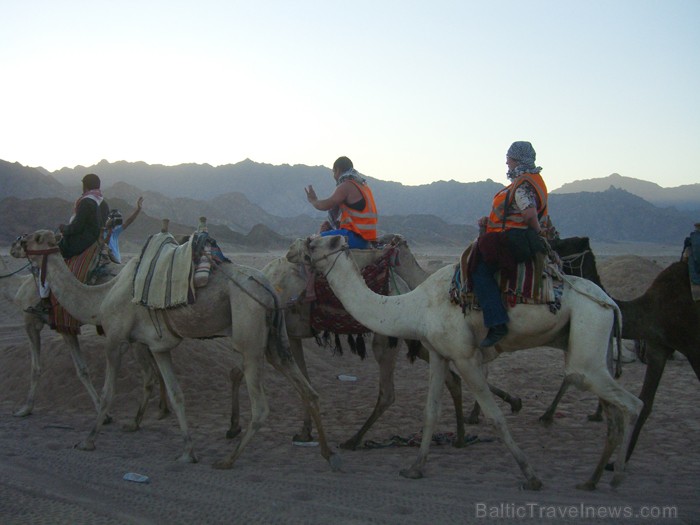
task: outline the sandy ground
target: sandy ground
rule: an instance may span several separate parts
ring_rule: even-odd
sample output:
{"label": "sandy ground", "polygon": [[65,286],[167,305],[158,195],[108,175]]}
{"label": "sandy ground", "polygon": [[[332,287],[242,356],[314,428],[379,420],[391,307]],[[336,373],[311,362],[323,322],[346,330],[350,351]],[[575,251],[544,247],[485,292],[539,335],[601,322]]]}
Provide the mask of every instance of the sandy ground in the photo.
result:
{"label": "sandy ground", "polygon": [[[574,486],[588,478],[601,452],[606,428],[585,418],[597,405],[593,395],[573,389],[565,396],[553,425],[545,427],[537,420],[555,394],[562,377],[562,352],[543,347],[500,357],[491,368],[490,381],[522,397],[523,410],[515,415],[503,407],[514,438],[527,455],[545,486],[539,493],[519,490],[523,479],[518,466],[490,425],[469,426],[466,432],[479,438],[463,450],[447,445],[433,445],[423,480],[406,480],[398,474],[415,460],[417,447],[392,447],[347,451],[336,449],[343,459],[342,472],[332,472],[315,447],[294,446],[290,437],[300,428],[300,403],[290,384],[268,365],[265,377],[271,415],[231,471],[214,470],[211,465],[230,451],[233,443],[225,438],[230,408],[228,369],[239,359],[219,343],[186,341],[172,353],[186,398],[187,412],[200,462],[196,464],[177,463],[183,445],[175,417],[157,420],[157,399],[153,399],[139,433],[124,433],[120,427],[134,415],[140,387],[138,368],[130,353],[124,357],[112,414],[117,420],[103,429],[93,453],[73,449],[94,424],[94,407],[76,375],[69,354],[60,337],[47,329],[42,332],[42,375],[33,415],[21,419],[11,413],[25,401],[29,382],[29,348],[20,314],[10,300],[18,283],[15,278],[0,279],[0,522],[4,524],[244,523],[373,524],[482,523],[700,523],[697,487],[700,477],[700,427],[696,402],[700,385],[682,355],[668,363],[654,406],[621,486],[611,489],[607,471],[595,492],[578,491]],[[309,339],[305,347],[312,383],[320,395],[324,423],[333,447],[353,434],[370,413],[377,396],[378,369],[371,356],[363,361],[348,352],[338,356]],[[402,351],[396,369],[396,402],[367,434],[366,439],[385,443],[393,436],[408,437],[421,430],[428,371],[425,363],[410,364]],[[673,257],[598,256],[605,288],[620,298],[637,294]],[[103,383],[101,340],[92,327],[86,327],[81,340],[96,386]],[[639,392],[644,372],[641,362],[626,363],[621,381],[630,392]],[[454,411],[445,392],[439,431],[454,432]],[[230,254],[238,262],[261,268],[272,254]],[[454,254],[433,254],[420,260],[430,270],[454,260]],[[151,483],[143,484],[123,480],[128,471],[147,475]],[[241,417],[247,422],[250,404],[243,388]],[[2,274],[19,266],[19,261],[5,257]],[[357,376],[357,382],[338,380],[340,374]],[[465,391],[465,404],[474,399]]]}

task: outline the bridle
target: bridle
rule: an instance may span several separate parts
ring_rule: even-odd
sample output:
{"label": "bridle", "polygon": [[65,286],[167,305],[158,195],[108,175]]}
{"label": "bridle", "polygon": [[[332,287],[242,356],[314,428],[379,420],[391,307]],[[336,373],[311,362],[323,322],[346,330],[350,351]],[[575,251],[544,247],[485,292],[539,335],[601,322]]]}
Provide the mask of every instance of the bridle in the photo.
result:
{"label": "bridle", "polygon": [[[345,242],[341,247],[319,258],[316,262],[326,259],[328,259],[334,255],[336,255],[332,262],[329,269],[324,273],[322,275],[325,279],[327,276],[333,269],[340,255],[344,253],[349,256],[349,248]],[[306,239],[306,248],[310,251],[310,245],[312,238],[310,237]],[[316,265],[309,262],[309,264],[312,268]]]}
{"label": "bridle", "polygon": [[33,264],[29,256],[33,256],[38,255],[42,256],[42,261],[40,267],[40,281],[42,286],[45,285],[48,255],[61,252],[59,246],[37,250],[30,250],[26,248],[26,240],[23,238],[20,242],[23,247],[26,256],[30,264]]}

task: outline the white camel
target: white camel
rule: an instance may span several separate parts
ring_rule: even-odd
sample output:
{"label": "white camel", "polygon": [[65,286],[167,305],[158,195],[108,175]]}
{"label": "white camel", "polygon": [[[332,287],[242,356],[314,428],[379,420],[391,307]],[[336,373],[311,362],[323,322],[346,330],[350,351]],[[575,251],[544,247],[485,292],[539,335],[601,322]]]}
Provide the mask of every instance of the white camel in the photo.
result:
{"label": "white camel", "polygon": [[421,478],[439,413],[442,387],[449,362],[453,363],[488,417],[492,419],[507,447],[516,459],[526,479],[523,488],[536,490],[543,486],[525,455],[512,438],[504,417],[489,390],[481,365],[502,352],[549,345],[565,349],[565,372],[579,388],[591,390],[602,400],[608,417],[608,433],[602,455],[590,479],[577,487],[584,489],[594,489],[610,456],[619,445],[612,485],[622,482],[626,449],[632,423],[642,408],[641,401],[618,385],[608,372],[606,358],[614,317],[619,312],[614,302],[590,281],[570,277],[565,281],[561,299],[561,308],[552,313],[547,305],[531,305],[519,304],[509,310],[509,333],[495,349],[480,352],[478,343],[486,332],[481,311],[463,311],[451,302],[448,292],[455,268],[449,265],[438,271],[410,293],[394,297],[379,296],[366,287],[353,260],[349,257],[346,242],[341,236],[299,239],[290,249],[287,257],[293,262],[309,262],[326,276],[331,287],[351,315],[370,329],[387,335],[420,340],[430,353],[429,387],[421,445],[417,459],[411,467],[400,472],[407,478]]}
{"label": "white camel", "polygon": [[39,230],[20,241],[25,252],[36,265],[43,263],[57,299],[68,308],[71,315],[83,323],[94,324],[99,318],[106,332],[105,341],[106,361],[105,382],[100,401],[100,413],[92,430],[76,447],[82,450],[93,450],[106,413],[111,407],[121,355],[131,343],[141,344],[152,352],[165,383],[172,410],[177,416],[184,441],[184,451],[178,460],[185,462],[197,462],[185,413],[183,393],[172,368],[171,350],[185,338],[208,338],[218,336],[228,336],[233,348],[242,354],[245,379],[251,403],[251,419],[246,431],[230,455],[215,464],[216,468],[230,468],[267,417],[269,410],[262,382],[263,367],[265,358],[290,380],[308,406],[318,430],[321,453],[335,471],[340,468],[340,459],[328,447],[320,416],[318,398],[289,354],[283,312],[278,307],[276,295],[259,271],[237,265],[225,264],[212,274],[206,287],[198,289],[196,302],[192,305],[166,310],[152,310],[132,302],[134,279],[138,258],[131,259],[116,278],[103,285],[87,286],[79,282],[61,260],[54,234],[46,230]]}
{"label": "white camel", "polygon": [[[14,303],[23,313],[24,328],[29,340],[31,368],[29,389],[25,403],[14,412],[13,416],[22,417],[30,415],[33,411],[40,377],[42,372],[41,361],[41,330],[48,323],[48,319],[41,319],[36,315],[26,312],[27,308],[36,304],[39,299],[37,283],[35,275],[29,275],[22,279],[14,298]],[[93,385],[87,365],[77,336],[73,334],[61,333],[61,337],[68,348],[79,379],[86,389],[98,413],[99,411],[99,397]],[[155,363],[149,358],[151,354],[136,351],[135,354],[141,366],[143,377],[143,394],[134,421],[124,427],[129,430],[134,430],[138,429],[155,383],[159,379],[155,369]],[[13,243],[9,253],[15,258],[27,258],[18,238]],[[164,417],[168,412],[165,397],[164,385],[159,381],[161,387],[160,391],[161,395],[159,406],[159,418]],[[99,284],[114,276],[110,275],[106,279],[98,280]],[[111,422],[111,417],[107,414],[105,423]]]}
{"label": "white camel", "polygon": [[[286,307],[286,321],[292,354],[305,376],[309,379],[302,343],[303,339],[314,337],[310,319],[310,302],[303,301],[308,277],[312,271],[307,265],[290,263],[285,256],[269,262],[262,270],[269,279]],[[421,267],[402,236],[390,233],[381,239],[384,249],[349,250],[359,269],[375,263],[391,249],[397,263],[393,266],[390,290],[391,295],[403,294],[422,283],[430,274]],[[363,438],[372,426],[395,401],[394,374],[399,348],[397,339],[374,333],[371,337],[373,355],[379,367],[379,377],[378,394],[374,409],[366,421],[354,435],[338,446],[342,448],[354,450],[362,444]],[[446,385],[452,397],[456,416],[456,432],[455,447],[464,446],[465,433],[461,386],[461,381],[458,375],[451,371],[446,377]],[[235,435],[240,428],[238,424],[237,396],[236,371],[232,372],[233,406],[230,435]],[[312,441],[310,414],[304,411],[301,431],[293,437],[294,441]],[[427,362],[429,353],[420,345],[415,345],[408,341],[412,354]],[[522,405],[520,400],[500,391],[510,405],[512,411],[517,412]]]}

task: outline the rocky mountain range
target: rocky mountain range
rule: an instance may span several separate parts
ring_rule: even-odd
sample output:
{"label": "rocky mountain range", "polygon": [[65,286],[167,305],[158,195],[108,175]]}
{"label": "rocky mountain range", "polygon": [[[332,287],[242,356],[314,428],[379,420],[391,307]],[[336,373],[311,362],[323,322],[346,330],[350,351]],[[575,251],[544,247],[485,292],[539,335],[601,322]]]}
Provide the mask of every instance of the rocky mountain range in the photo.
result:
{"label": "rocky mountain range", "polygon": [[[0,160],[0,216],[7,226],[0,235],[0,244],[6,244],[19,234],[42,227],[54,227],[70,216],[73,201],[80,191],[80,180],[86,172],[97,172],[103,180],[103,189],[111,206],[129,214],[139,194],[145,199],[143,216],[132,227],[130,238],[137,243],[160,228],[160,218],[170,218],[173,233],[189,233],[202,215],[207,216],[210,225],[219,229],[219,241],[259,249],[269,240],[270,249],[288,244],[289,239],[314,233],[325,216],[307,204],[303,188],[312,183],[320,195],[329,194],[334,189],[330,169],[319,166],[275,166],[248,161],[219,167],[190,164],[171,167],[136,163],[102,161],[95,166],[67,168],[50,173],[40,168],[32,168]],[[663,188],[648,182],[614,174],[608,177],[567,184],[550,195],[550,213],[562,236],[585,235],[600,241],[621,241],[680,244],[700,217],[700,184],[673,188]],[[464,246],[476,236],[476,219],[488,212],[493,194],[504,186],[491,180],[472,183],[442,181],[420,186],[411,186],[368,178],[381,211],[380,229],[386,232],[400,232],[415,244]]]}

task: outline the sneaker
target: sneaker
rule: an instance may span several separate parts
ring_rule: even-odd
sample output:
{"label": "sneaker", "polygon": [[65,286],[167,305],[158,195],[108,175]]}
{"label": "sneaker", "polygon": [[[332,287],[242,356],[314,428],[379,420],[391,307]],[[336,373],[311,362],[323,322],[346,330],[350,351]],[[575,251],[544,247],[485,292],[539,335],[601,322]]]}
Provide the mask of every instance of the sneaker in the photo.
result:
{"label": "sneaker", "polygon": [[488,333],[485,339],[478,345],[482,348],[487,348],[493,346],[503,338],[508,333],[508,329],[506,324],[501,324],[489,328]]}

